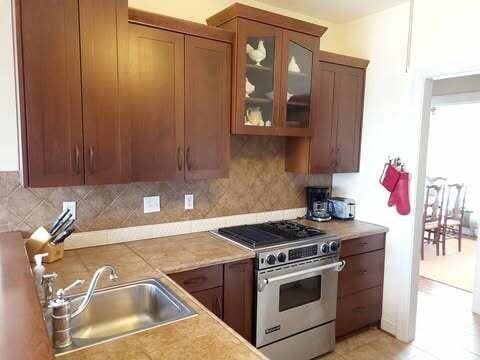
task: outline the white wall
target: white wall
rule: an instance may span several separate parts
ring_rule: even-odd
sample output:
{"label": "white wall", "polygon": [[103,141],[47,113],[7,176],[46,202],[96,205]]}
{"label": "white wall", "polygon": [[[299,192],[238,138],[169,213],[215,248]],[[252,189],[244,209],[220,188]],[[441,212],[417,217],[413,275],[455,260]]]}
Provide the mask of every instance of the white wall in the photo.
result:
{"label": "white wall", "polygon": [[13,41],[11,10],[11,4],[9,0],[2,0],[0,4],[0,48],[2,53],[0,57],[0,171],[5,171],[18,170],[17,126],[17,119],[15,89],[14,65]]}
{"label": "white wall", "polygon": [[415,199],[418,169],[426,164],[420,162],[420,130],[425,78],[443,75],[475,72],[480,66],[480,47],[476,46],[480,29],[478,18],[480,11],[480,2],[473,0],[446,1],[430,0],[417,0],[415,8],[412,61],[409,73],[405,74],[406,43],[408,31],[409,4],[404,4],[347,24],[342,29],[345,49],[348,54],[367,58],[371,60],[367,75],[365,108],[360,173],[335,175],[333,179],[334,190],[339,194],[355,198],[358,203],[358,218],[367,221],[378,222],[389,227],[390,231],[387,238],[383,326],[404,340],[409,340],[411,335],[405,327],[409,297],[408,290],[412,282],[411,270],[416,268],[416,257],[419,247],[413,242],[414,236],[415,213],[403,218],[386,205],[388,195],[377,182],[387,156],[400,156],[407,164],[407,168],[412,174],[411,198],[413,211]]}

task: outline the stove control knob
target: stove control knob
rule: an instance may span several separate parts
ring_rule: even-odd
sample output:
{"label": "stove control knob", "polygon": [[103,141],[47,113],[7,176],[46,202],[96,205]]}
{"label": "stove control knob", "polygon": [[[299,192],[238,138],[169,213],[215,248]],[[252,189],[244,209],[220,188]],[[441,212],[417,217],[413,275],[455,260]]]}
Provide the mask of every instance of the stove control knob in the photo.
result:
{"label": "stove control knob", "polygon": [[339,243],[334,241],[330,243],[329,246],[331,252],[337,252],[339,248]]}
{"label": "stove control knob", "polygon": [[270,265],[274,265],[276,261],[276,259],[275,255],[269,255],[266,260],[267,264]]}
{"label": "stove control knob", "polygon": [[285,253],[279,253],[277,257],[277,259],[278,261],[283,263],[284,262],[285,262],[287,257]]}
{"label": "stove control knob", "polygon": [[329,250],[329,245],[325,243],[323,243],[320,248],[320,251],[322,255],[328,254]]}

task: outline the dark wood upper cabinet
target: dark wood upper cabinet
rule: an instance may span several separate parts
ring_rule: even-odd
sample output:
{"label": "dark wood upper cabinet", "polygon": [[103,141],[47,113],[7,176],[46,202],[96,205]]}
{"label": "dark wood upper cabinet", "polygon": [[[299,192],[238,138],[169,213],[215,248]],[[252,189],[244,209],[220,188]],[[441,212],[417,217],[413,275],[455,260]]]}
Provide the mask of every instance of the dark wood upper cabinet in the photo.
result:
{"label": "dark wood upper cabinet", "polygon": [[228,170],[230,155],[230,123],[231,79],[231,45],[226,43],[192,36],[185,36],[185,43],[185,179],[199,179],[228,177]]}
{"label": "dark wood upper cabinet", "polygon": [[253,262],[251,258],[247,260],[225,264],[224,267],[224,297],[223,320],[246,339],[250,342],[252,341],[253,297],[253,285],[254,281],[253,270]]}
{"label": "dark wood upper cabinet", "polygon": [[130,130],[129,120],[123,107],[125,103],[126,79],[126,73],[128,65],[128,0],[81,0],[79,3],[82,79],[83,120],[84,134],[84,153],[86,169],[85,176],[85,184],[121,183],[129,180],[129,145],[128,138]]}
{"label": "dark wood upper cabinet", "polygon": [[336,130],[334,139],[336,143],[335,152],[335,172],[339,173],[344,172],[359,172],[361,134],[363,110],[364,84],[364,78],[365,72],[363,69],[353,68],[341,65],[337,65],[335,71],[334,100],[333,108],[334,128]]}
{"label": "dark wood upper cabinet", "polygon": [[231,76],[231,45],[233,34],[227,31],[164,16],[136,10],[130,10],[130,91],[129,102],[131,110],[132,128],[132,172],[134,180],[139,181],[178,179],[201,179],[227,177],[230,154]]}
{"label": "dark wood upper cabinet", "polygon": [[47,0],[43,1],[25,0],[15,0],[15,16],[19,96],[19,105],[22,147],[22,168],[24,185],[33,187],[62,186],[88,184],[119,183],[129,180],[129,123],[125,109],[125,85],[128,57],[128,42],[126,37],[128,29],[128,0]]}
{"label": "dark wood upper cabinet", "polygon": [[320,60],[316,65],[317,69],[314,77],[318,90],[318,95],[314,96],[316,118],[312,127],[313,131],[311,139],[303,138],[287,139],[285,167],[287,171],[307,173],[336,173],[359,172],[365,76],[365,70],[369,61],[321,51],[319,52]]}
{"label": "dark wood upper cabinet", "polygon": [[55,1],[19,0],[14,3],[16,12],[17,62],[19,66],[19,91],[23,157],[24,186],[40,187],[62,185],[78,185],[84,183],[82,113],[78,3],[76,0]]}
{"label": "dark wood upper cabinet", "polygon": [[236,40],[234,49],[233,106],[232,124],[231,128],[233,134],[296,136],[310,136],[314,117],[310,101],[316,90],[316,84],[313,80],[315,68],[314,64],[320,43],[320,38],[327,29],[324,27],[236,3],[206,20],[208,24],[236,32]]}
{"label": "dark wood upper cabinet", "polygon": [[159,180],[184,178],[184,35],[172,32],[134,24],[130,24],[130,93],[129,100],[132,122],[132,176],[135,181]]}

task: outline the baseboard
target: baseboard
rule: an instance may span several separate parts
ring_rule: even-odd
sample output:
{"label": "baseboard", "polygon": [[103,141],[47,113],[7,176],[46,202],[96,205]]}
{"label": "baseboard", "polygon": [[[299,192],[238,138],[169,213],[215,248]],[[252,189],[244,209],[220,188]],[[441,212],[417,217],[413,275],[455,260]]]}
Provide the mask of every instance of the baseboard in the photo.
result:
{"label": "baseboard", "polygon": [[397,329],[396,322],[391,319],[386,318],[388,317],[383,316],[381,320],[381,329],[390,334],[394,336],[396,336],[397,332]]}

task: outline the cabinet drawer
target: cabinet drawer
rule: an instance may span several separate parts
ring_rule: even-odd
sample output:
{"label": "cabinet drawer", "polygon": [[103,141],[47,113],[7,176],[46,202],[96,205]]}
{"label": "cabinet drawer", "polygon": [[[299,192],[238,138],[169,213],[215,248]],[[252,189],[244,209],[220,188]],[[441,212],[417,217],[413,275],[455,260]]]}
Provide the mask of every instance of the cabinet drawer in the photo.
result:
{"label": "cabinet drawer", "polygon": [[219,318],[222,319],[223,317],[223,287],[217,287],[215,288],[193,292],[191,295],[197,299],[201,303],[209,310],[213,313]]}
{"label": "cabinet drawer", "polygon": [[341,245],[341,257],[350,256],[372,251],[382,249],[385,247],[385,235],[384,233],[378,234],[359,238],[348,240],[343,241]]}
{"label": "cabinet drawer", "polygon": [[384,260],[385,250],[379,250],[373,252],[352,256],[345,258],[346,264],[344,269],[339,273],[338,288],[338,297],[342,297],[348,295],[383,284],[384,266]]}
{"label": "cabinet drawer", "polygon": [[356,294],[339,299],[337,305],[336,332],[336,336],[339,337],[377,322],[381,319],[382,307],[382,294],[383,288],[380,286],[357,293]]}
{"label": "cabinet drawer", "polygon": [[194,292],[223,286],[223,265],[216,265],[173,274],[169,276],[176,282],[190,293]]}

